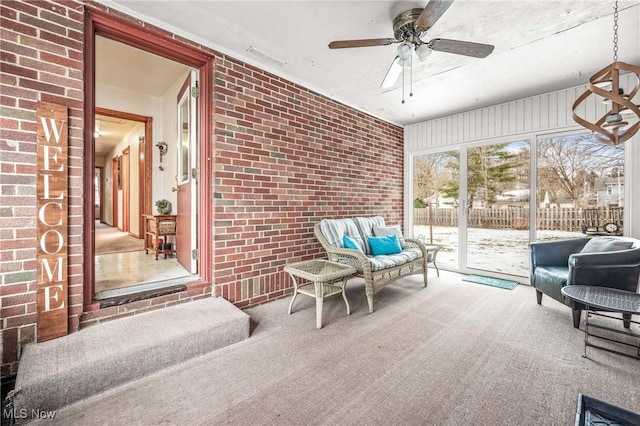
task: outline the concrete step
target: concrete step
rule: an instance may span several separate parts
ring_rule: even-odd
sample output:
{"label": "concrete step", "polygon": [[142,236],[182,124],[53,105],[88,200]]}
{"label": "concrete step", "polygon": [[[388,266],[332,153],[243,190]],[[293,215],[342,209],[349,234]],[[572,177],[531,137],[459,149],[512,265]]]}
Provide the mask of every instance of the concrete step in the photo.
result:
{"label": "concrete step", "polygon": [[250,330],[250,319],[248,315],[223,298],[207,298],[107,322],[92,326],[58,339],[26,345],[20,360],[13,400],[16,412],[32,413],[34,409],[43,412],[57,410],[69,404],[123,384],[143,377],[168,367],[248,338]]}

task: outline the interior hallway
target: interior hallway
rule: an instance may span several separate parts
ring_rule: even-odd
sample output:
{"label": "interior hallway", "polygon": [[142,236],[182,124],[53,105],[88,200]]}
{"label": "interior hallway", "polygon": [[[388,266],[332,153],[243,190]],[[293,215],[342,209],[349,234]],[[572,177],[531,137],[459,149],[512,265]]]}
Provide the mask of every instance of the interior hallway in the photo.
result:
{"label": "interior hallway", "polygon": [[160,255],[156,261],[155,256],[152,252],[146,254],[144,248],[144,240],[136,238],[107,225],[96,222],[95,235],[96,242],[95,271],[95,299],[100,300],[134,292],[150,290],[164,286],[167,281],[187,277],[191,275],[177,260],[176,256],[168,256]]}

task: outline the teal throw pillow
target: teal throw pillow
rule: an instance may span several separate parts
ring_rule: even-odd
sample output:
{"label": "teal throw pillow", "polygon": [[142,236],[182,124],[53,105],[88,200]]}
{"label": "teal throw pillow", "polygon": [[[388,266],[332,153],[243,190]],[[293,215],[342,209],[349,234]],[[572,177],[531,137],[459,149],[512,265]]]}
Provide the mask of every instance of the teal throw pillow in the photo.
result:
{"label": "teal throw pillow", "polygon": [[633,242],[629,241],[622,240],[614,237],[594,237],[588,241],[581,251],[581,253],[595,253],[616,251],[629,249],[633,246]]}
{"label": "teal throw pillow", "polygon": [[368,237],[368,239],[372,252],[374,256],[381,255],[397,254],[403,252],[399,242],[397,234],[392,235],[377,237]]}
{"label": "teal throw pillow", "polygon": [[408,246],[402,234],[402,232],[399,226],[395,225],[396,226],[381,227],[373,226],[373,233],[375,237],[382,236],[393,235],[393,234],[397,235],[400,245],[404,249]]}
{"label": "teal throw pillow", "polygon": [[349,249],[353,249],[357,250],[362,251],[361,247],[358,244],[355,239],[345,234],[343,236],[343,244],[344,248]]}

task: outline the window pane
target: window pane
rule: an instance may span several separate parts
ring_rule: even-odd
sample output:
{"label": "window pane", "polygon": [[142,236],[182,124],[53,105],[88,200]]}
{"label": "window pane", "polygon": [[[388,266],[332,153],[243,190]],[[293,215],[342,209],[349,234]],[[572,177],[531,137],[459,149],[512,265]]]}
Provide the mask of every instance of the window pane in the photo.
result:
{"label": "window pane", "polygon": [[189,110],[189,96],[187,95],[182,98],[179,108],[179,166],[180,184],[189,181],[189,144],[190,140],[189,118],[190,117]]}
{"label": "window pane", "polygon": [[591,134],[579,134],[538,139],[537,201],[538,205],[537,224],[537,241],[584,237],[588,235],[622,234],[623,226],[624,190],[624,145],[615,146],[605,145],[595,140]]}
{"label": "window pane", "polygon": [[441,246],[437,259],[438,265],[448,265],[453,268],[457,269],[458,263],[458,206],[459,170],[459,151],[449,151],[448,152],[436,153],[415,157],[414,162],[414,191],[413,198],[414,202],[413,235],[428,244],[436,244]]}

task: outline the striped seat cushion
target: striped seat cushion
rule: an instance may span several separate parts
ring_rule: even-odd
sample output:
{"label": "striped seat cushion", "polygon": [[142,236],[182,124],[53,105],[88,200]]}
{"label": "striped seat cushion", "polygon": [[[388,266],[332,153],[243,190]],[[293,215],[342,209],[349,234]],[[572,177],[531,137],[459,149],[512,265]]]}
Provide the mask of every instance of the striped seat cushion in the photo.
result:
{"label": "striped seat cushion", "polygon": [[402,265],[422,257],[422,251],[418,248],[408,248],[397,254],[389,255],[370,256],[369,259],[372,271],[378,271]]}

